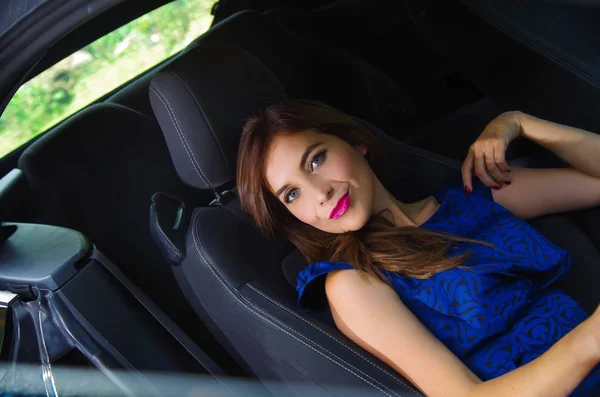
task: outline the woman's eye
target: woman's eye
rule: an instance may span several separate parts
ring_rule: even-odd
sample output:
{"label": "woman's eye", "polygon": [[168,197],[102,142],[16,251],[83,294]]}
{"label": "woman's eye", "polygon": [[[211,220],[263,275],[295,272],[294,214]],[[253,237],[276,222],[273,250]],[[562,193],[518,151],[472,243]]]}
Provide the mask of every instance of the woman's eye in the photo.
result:
{"label": "woman's eye", "polygon": [[298,190],[296,189],[292,189],[286,194],[285,199],[286,203],[289,203],[296,199],[298,196]]}
{"label": "woman's eye", "polygon": [[310,163],[310,167],[311,171],[314,171],[315,168],[322,164],[325,159],[326,155],[326,153],[325,151],[321,151],[313,157]]}

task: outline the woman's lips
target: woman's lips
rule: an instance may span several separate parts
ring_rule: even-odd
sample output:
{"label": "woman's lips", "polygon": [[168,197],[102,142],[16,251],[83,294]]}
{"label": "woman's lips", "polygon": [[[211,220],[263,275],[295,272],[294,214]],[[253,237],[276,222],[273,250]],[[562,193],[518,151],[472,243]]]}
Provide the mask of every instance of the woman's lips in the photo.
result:
{"label": "woman's lips", "polygon": [[349,191],[341,197],[333,209],[330,215],[330,219],[338,219],[342,216],[343,216],[349,207],[350,203],[350,200]]}

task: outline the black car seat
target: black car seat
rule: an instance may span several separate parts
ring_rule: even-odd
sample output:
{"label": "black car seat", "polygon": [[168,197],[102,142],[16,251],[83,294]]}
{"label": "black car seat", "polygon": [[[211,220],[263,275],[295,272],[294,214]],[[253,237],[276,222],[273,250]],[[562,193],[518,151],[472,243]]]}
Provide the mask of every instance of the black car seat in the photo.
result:
{"label": "black car seat", "polygon": [[[363,388],[385,396],[413,396],[422,394],[399,374],[342,335],[321,310],[325,299],[314,301],[309,312],[296,306],[295,274],[306,265],[300,254],[287,242],[266,239],[242,211],[234,194],[219,195],[213,206],[194,208],[189,218],[189,227],[181,240],[170,238],[169,222],[152,222],[164,251],[175,250],[183,254],[172,259],[174,273],[187,298],[198,314],[235,359],[260,379],[308,383],[335,394],[334,385],[353,390]],[[237,146],[243,123],[258,105],[286,97],[285,89],[274,73],[250,53],[235,46],[202,46],[205,56],[203,62],[188,62],[183,57],[158,74],[151,84],[151,102],[167,141],[179,176],[189,185],[218,193],[234,182]],[[371,126],[387,148],[390,161],[387,185],[400,200],[416,200],[460,176],[459,163],[400,143]],[[589,310],[594,309],[598,296],[592,296],[598,276],[597,264],[600,256],[590,242],[563,216],[552,216],[538,219],[533,223],[556,242],[572,252],[575,264],[564,287]],[[153,206],[154,220],[161,219],[161,206]]]}

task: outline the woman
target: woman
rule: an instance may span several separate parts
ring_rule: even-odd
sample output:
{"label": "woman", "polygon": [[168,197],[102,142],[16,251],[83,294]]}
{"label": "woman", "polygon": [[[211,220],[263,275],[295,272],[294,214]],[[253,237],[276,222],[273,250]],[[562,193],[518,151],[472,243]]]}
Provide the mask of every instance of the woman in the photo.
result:
{"label": "woman", "polygon": [[[345,335],[401,373],[428,396],[550,396],[589,395],[600,383],[600,370],[593,369],[600,361],[600,310],[588,317],[577,303],[552,285],[564,275],[571,264],[567,252],[551,243],[523,220],[543,215],[589,207],[600,204],[600,136],[546,121],[518,112],[503,113],[491,122],[470,148],[462,169],[463,186],[445,188],[418,202],[404,203],[394,198],[382,184],[380,148],[368,130],[345,115],[325,105],[307,101],[293,101],[272,105],[246,123],[240,145],[237,178],[242,207],[267,235],[282,235],[294,243],[312,264],[298,274],[298,289],[301,299],[308,285],[320,276],[326,277],[325,290],[335,324]],[[503,156],[510,142],[520,136],[547,148],[572,167],[558,169],[524,169],[508,167]]]}

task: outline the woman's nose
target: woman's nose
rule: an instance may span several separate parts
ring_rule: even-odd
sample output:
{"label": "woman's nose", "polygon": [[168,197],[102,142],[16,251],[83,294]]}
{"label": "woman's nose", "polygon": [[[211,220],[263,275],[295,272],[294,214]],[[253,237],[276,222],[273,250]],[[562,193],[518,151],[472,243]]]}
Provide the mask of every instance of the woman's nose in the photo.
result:
{"label": "woman's nose", "polygon": [[332,198],[333,194],[334,191],[332,186],[328,184],[323,184],[316,189],[317,199],[320,205],[322,205]]}

